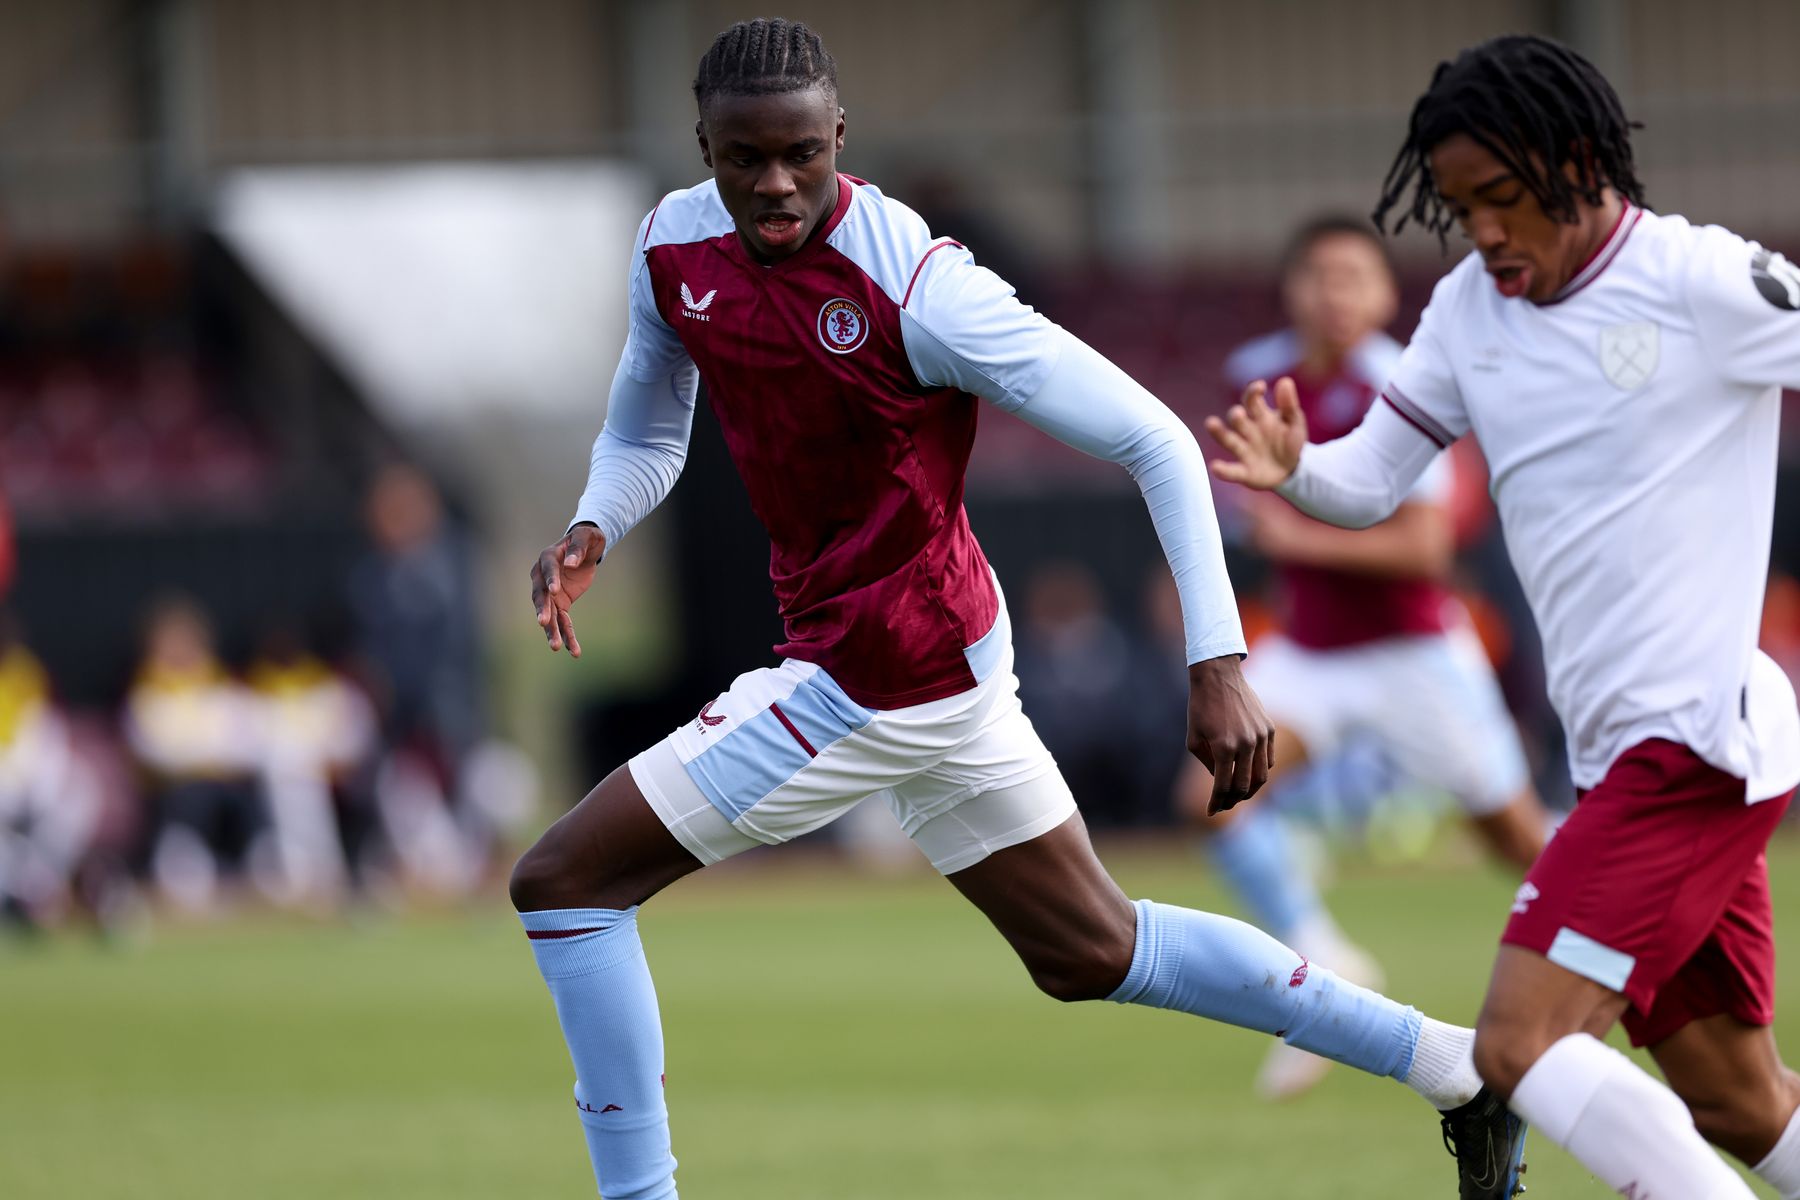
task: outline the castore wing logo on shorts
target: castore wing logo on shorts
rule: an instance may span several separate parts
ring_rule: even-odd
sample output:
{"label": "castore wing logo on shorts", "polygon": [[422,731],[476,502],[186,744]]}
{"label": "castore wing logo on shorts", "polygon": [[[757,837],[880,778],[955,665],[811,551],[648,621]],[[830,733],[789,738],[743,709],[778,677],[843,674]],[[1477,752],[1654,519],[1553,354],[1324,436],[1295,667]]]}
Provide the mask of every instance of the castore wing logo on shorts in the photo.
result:
{"label": "castore wing logo on shorts", "polygon": [[1653,375],[1660,361],[1660,327],[1653,322],[1632,322],[1605,327],[1601,332],[1599,340],[1599,356],[1604,375],[1616,386],[1627,391],[1642,387]]}
{"label": "castore wing logo on shorts", "polygon": [[855,301],[845,298],[835,298],[828,301],[820,310],[817,321],[818,336],[825,348],[835,354],[847,354],[859,348],[866,340],[868,332],[868,319],[861,307]]}
{"label": "castore wing logo on shorts", "polygon": [[1541,894],[1534,884],[1528,881],[1521,884],[1516,893],[1511,909],[1512,914],[1522,914],[1526,912],[1531,902],[1539,898]]}

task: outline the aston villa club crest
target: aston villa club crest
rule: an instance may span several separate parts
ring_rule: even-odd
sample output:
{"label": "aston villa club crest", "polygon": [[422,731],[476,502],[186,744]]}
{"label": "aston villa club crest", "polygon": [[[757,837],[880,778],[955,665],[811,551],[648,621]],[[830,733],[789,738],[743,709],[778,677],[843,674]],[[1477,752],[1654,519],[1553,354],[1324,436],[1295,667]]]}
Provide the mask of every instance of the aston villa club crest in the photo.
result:
{"label": "aston villa club crest", "polygon": [[836,354],[847,354],[861,346],[866,339],[868,331],[868,319],[861,307],[855,302],[846,298],[836,298],[829,301],[821,308],[817,323],[819,339],[826,349]]}
{"label": "aston villa club crest", "polygon": [[1649,381],[1658,366],[1660,358],[1660,327],[1653,322],[1632,322],[1605,327],[1600,334],[1598,350],[1601,367],[1607,379],[1622,390],[1635,390]]}

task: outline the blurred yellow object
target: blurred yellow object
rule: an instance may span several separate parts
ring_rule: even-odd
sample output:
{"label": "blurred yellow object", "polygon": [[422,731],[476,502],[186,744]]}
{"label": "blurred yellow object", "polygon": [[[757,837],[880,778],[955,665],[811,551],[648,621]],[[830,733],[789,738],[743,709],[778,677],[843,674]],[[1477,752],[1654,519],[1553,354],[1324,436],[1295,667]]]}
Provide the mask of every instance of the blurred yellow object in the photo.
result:
{"label": "blurred yellow object", "polygon": [[50,692],[48,676],[40,662],[25,647],[16,645],[0,653],[0,746],[10,746],[29,719],[48,703]]}
{"label": "blurred yellow object", "polygon": [[272,698],[287,697],[311,691],[333,681],[335,677],[330,669],[319,660],[309,657],[302,657],[287,662],[261,661],[252,666],[246,676],[251,689]]}
{"label": "blurred yellow object", "polygon": [[185,659],[150,660],[141,668],[128,696],[125,726],[128,741],[142,765],[166,777],[178,779],[226,779],[244,775],[258,766],[260,749],[255,709],[250,693],[207,654]]}

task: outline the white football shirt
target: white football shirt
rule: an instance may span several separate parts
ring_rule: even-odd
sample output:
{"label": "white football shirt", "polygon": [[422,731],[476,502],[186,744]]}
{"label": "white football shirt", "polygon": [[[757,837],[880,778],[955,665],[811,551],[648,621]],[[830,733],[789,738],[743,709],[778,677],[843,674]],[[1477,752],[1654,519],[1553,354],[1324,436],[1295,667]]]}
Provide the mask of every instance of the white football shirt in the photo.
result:
{"label": "white football shirt", "polygon": [[[1568,734],[1573,779],[1578,786],[1594,786],[1621,753],[1656,736],[1683,743],[1711,764],[1748,781],[1748,800],[1770,799],[1800,784],[1800,720],[1792,687],[1778,667],[1756,647],[1768,565],[1775,485],[1780,386],[1800,386],[1800,274],[1791,263],[1727,231],[1628,207],[1603,247],[1552,302],[1541,305],[1501,296],[1474,253],[1441,281],[1383,395],[1393,411],[1439,448],[1473,432],[1489,464],[1507,545],[1542,634],[1550,697]],[[1286,494],[1329,517],[1348,455],[1310,446]],[[1379,445],[1398,424],[1389,416],[1361,427],[1368,458],[1403,476],[1422,468],[1422,455]]]}

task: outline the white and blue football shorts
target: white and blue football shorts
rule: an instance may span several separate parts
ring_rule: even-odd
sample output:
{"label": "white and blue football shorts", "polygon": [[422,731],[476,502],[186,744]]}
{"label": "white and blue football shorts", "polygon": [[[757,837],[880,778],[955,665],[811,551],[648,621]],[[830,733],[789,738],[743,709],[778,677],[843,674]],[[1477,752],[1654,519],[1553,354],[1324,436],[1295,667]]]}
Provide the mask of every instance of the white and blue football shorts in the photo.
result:
{"label": "white and blue football shorts", "polygon": [[1258,640],[1247,659],[1245,675],[1273,722],[1298,736],[1310,761],[1323,762],[1353,738],[1368,737],[1381,747],[1395,767],[1412,781],[1450,793],[1471,817],[1501,810],[1525,788],[1530,774],[1518,733],[1489,661],[1473,631],[1461,623],[1444,634],[1407,635],[1329,650],[1307,648],[1279,635]]}
{"label": "white and blue football shorts", "polygon": [[628,763],[636,784],[673,835],[705,865],[762,844],[780,844],[825,826],[872,794],[884,798],[909,836],[938,870],[946,875],[976,864],[995,851],[1030,840],[1062,824],[1076,812],[1075,799],[1018,701],[1009,623],[1003,601],[994,629],[966,650],[977,685],[952,697],[884,711],[859,705],[818,665],[794,660],[744,674],[693,719]]}

